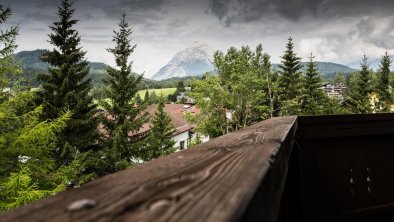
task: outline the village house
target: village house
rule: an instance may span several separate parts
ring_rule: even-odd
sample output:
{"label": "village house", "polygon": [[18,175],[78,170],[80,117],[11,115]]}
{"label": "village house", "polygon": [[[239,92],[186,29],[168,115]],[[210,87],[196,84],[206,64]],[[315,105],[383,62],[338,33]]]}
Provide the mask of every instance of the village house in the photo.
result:
{"label": "village house", "polygon": [[345,85],[341,83],[339,84],[335,84],[325,83],[324,85],[323,83],[322,89],[330,98],[334,98],[340,101],[343,101],[344,97],[344,93],[346,89],[346,87]]}
{"label": "village house", "polygon": [[[165,104],[164,110],[170,117],[171,123],[175,130],[171,138],[176,142],[174,146],[177,150],[177,151],[185,149],[191,146],[192,141],[196,139],[196,134],[194,130],[193,131],[194,126],[188,123],[184,117],[184,113],[187,112],[195,113],[199,113],[201,111],[196,106],[188,104]],[[157,104],[153,104],[149,106],[148,105],[147,110],[150,116],[153,117],[155,114]],[[148,132],[151,126],[149,123],[145,123],[137,134],[144,134]],[[209,140],[209,136],[200,135],[201,142],[205,142]],[[131,133],[130,136],[134,136]]]}

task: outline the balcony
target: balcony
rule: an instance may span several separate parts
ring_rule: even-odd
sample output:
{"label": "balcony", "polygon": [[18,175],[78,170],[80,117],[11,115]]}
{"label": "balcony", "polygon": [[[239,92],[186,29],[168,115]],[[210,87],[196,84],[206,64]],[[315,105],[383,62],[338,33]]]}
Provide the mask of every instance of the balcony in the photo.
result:
{"label": "balcony", "polygon": [[394,115],[390,114],[365,115],[286,117],[272,118],[236,132],[228,134],[192,148],[98,179],[79,188],[70,190],[0,215],[0,221],[205,221],[352,221],[394,221]]}

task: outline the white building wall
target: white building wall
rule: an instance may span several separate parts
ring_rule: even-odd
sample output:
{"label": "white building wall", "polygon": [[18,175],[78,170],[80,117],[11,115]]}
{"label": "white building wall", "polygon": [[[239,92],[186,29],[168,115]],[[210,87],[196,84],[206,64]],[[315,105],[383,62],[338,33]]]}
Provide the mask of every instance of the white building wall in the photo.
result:
{"label": "white building wall", "polygon": [[183,140],[184,142],[184,148],[185,150],[188,146],[189,132],[188,131],[184,132],[180,134],[173,136],[172,139],[173,140],[175,141],[175,143],[174,147],[176,147],[178,151],[179,150],[180,144]]}
{"label": "white building wall", "polygon": [[[172,137],[172,141],[173,139],[175,142],[174,146],[179,152],[180,144],[183,140],[184,142],[184,149],[186,149],[190,147],[190,142],[196,139],[196,134],[195,132],[190,140],[189,139],[189,132],[187,131]],[[200,138],[203,143],[204,143],[210,140],[209,136],[205,136],[200,134]]]}

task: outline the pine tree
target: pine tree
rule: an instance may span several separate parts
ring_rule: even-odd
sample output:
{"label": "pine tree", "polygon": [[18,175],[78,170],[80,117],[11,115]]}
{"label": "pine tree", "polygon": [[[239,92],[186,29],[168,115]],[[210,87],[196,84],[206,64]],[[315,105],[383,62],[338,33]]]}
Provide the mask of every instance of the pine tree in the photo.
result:
{"label": "pine tree", "polygon": [[[15,75],[20,73],[20,68],[14,63],[13,54],[17,46],[15,42],[18,34],[19,28],[18,26],[12,26],[6,30],[1,30],[0,37],[0,103],[5,100],[6,94],[3,90],[7,87],[9,87],[10,81],[10,75]],[[11,9],[0,4],[0,24],[4,24],[11,15]]]}
{"label": "pine tree", "polygon": [[102,118],[106,131],[106,144],[110,152],[109,160],[115,164],[109,171],[116,171],[125,167],[131,164],[133,159],[138,159],[140,152],[140,139],[136,137],[130,137],[129,133],[136,134],[142,126],[147,120],[146,114],[141,114],[147,106],[143,104],[136,106],[133,99],[138,92],[137,86],[144,77],[132,74],[132,62],[128,61],[136,46],[130,44],[131,40],[130,35],[132,34],[132,30],[126,20],[126,15],[124,12],[118,24],[119,30],[114,32],[113,42],[117,45],[113,48],[107,50],[114,55],[117,68],[107,67],[107,76],[103,82],[109,86],[106,92],[107,100],[103,101],[102,105],[108,115],[106,115]]}
{"label": "pine tree", "polygon": [[148,152],[146,154],[145,160],[149,160],[155,158],[166,155],[175,151],[174,146],[175,142],[171,138],[175,128],[171,124],[171,119],[169,115],[164,111],[164,99],[165,98],[161,97],[158,103],[156,112],[151,124],[151,129],[149,135],[147,139],[147,148]]}
{"label": "pine tree", "polygon": [[355,79],[355,83],[348,85],[349,89],[347,90],[347,94],[346,105],[351,112],[356,113],[363,114],[372,112],[372,108],[369,95],[371,82],[370,75],[370,70],[368,62],[368,58],[364,55],[362,58],[362,62],[360,65],[360,72]]}
{"label": "pine tree", "polygon": [[137,105],[141,105],[142,104],[142,100],[140,95],[138,92],[135,97],[135,102]]}
{"label": "pine tree", "polygon": [[89,65],[84,57],[86,52],[81,50],[80,43],[81,38],[78,32],[72,27],[79,21],[72,18],[75,9],[72,9],[72,3],[68,0],[63,0],[58,10],[59,21],[52,23],[55,25],[50,27],[52,32],[49,36],[49,41],[55,48],[51,51],[44,53],[41,58],[42,61],[47,62],[51,65],[47,73],[38,75],[38,79],[44,83],[42,85],[43,89],[39,94],[39,96],[44,108],[43,117],[44,120],[52,120],[58,118],[61,113],[66,109],[72,112],[72,116],[66,127],[60,135],[60,149],[57,151],[59,159],[59,164],[67,163],[73,159],[73,155],[79,152],[90,150],[97,141],[97,119],[95,118],[96,108],[89,93],[91,89],[91,80],[86,77],[89,71]]}
{"label": "pine tree", "polygon": [[184,82],[183,81],[179,81],[177,85],[177,91],[180,92],[185,92],[186,90],[185,89]]}
{"label": "pine tree", "polygon": [[148,99],[149,103],[150,104],[156,104],[158,101],[158,97],[155,92],[156,91],[152,91],[149,96],[149,101]]}
{"label": "pine tree", "polygon": [[149,103],[149,99],[150,97],[149,92],[150,91],[146,90],[144,96],[144,101],[145,103]]}
{"label": "pine tree", "polygon": [[291,37],[290,37],[286,46],[287,49],[282,57],[282,62],[279,66],[281,70],[279,78],[279,100],[281,104],[281,113],[285,115],[290,115],[297,114],[301,111],[299,105],[301,93],[301,74],[300,70],[302,69],[301,58],[296,56],[296,53],[293,51],[294,45]]}
{"label": "pine tree", "polygon": [[318,71],[317,68],[316,62],[314,62],[312,52],[307,64],[307,68],[303,80],[303,85],[301,109],[302,114],[310,115],[314,115],[323,114],[324,106],[327,99],[322,89],[321,88],[322,84],[322,80]]}
{"label": "pine tree", "polygon": [[392,61],[389,56],[387,52],[382,56],[378,78],[378,83],[376,89],[378,96],[379,102],[377,103],[377,107],[376,107],[378,112],[390,112],[390,108],[393,99],[390,90],[389,76],[390,74],[390,68]]}

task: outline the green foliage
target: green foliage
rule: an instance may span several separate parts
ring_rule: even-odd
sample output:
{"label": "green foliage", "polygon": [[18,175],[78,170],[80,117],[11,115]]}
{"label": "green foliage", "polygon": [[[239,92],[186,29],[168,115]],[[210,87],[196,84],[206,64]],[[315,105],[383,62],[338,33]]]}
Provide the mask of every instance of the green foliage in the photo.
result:
{"label": "green foliage", "polygon": [[166,155],[175,151],[174,146],[175,142],[171,138],[175,130],[171,123],[171,119],[169,115],[164,111],[164,99],[165,98],[161,97],[157,106],[157,111],[156,109],[155,115],[151,123],[151,128],[149,134],[147,138],[147,144],[145,148],[144,160],[150,160],[162,156]]}
{"label": "green foliage", "polygon": [[[18,36],[19,27],[17,26],[11,26],[10,28],[5,30],[1,30],[0,37],[0,57],[2,58],[11,57],[14,52],[14,51],[17,47],[16,42],[15,44],[16,38],[17,34]],[[2,24],[8,20],[12,13],[10,8],[2,5],[0,5],[0,24]]]}
{"label": "green foliage", "polygon": [[155,91],[152,91],[149,96],[149,101],[148,99],[149,104],[154,104],[158,103],[159,98],[156,93]]}
{"label": "green foliage", "polygon": [[201,134],[197,132],[195,134],[195,138],[191,140],[191,147],[195,145],[201,144],[203,142],[201,136]]}
{"label": "green foliage", "polygon": [[54,155],[57,148],[57,136],[65,127],[72,115],[70,112],[65,112],[57,119],[50,121],[41,121],[39,118],[43,110],[42,106],[34,108],[31,103],[34,97],[33,93],[29,92],[18,92],[7,100],[0,104],[0,206],[0,210],[7,210],[15,207],[20,206],[32,201],[63,190],[69,185],[70,177],[59,177],[60,174],[56,165]]}
{"label": "green foliage", "polygon": [[194,99],[197,106],[201,109],[200,113],[195,115],[190,113],[185,113],[186,118],[189,122],[193,124],[197,124],[197,131],[205,135],[208,135],[213,138],[224,134],[228,133],[231,126],[226,118],[226,107],[229,107],[230,94],[228,90],[221,85],[221,80],[219,76],[206,75],[205,80],[199,80],[195,79],[192,84],[194,89],[190,94]]}
{"label": "green foliage", "polygon": [[44,107],[42,120],[53,120],[59,117],[63,110],[68,109],[72,112],[72,116],[66,127],[59,135],[59,144],[60,148],[57,153],[58,164],[68,164],[73,160],[76,153],[83,152],[98,148],[94,145],[98,140],[97,127],[97,120],[95,116],[96,110],[92,97],[89,93],[91,89],[90,79],[86,79],[89,69],[88,62],[84,60],[85,53],[79,45],[81,39],[77,31],[73,27],[78,21],[72,18],[74,11],[72,4],[69,0],[63,0],[58,12],[59,22],[54,22],[54,26],[50,27],[52,31],[49,35],[49,41],[55,48],[51,51],[44,53],[41,59],[51,65],[48,69],[48,73],[43,73],[38,76],[39,80],[43,82],[42,89],[39,93],[39,97]]}
{"label": "green foliage", "polygon": [[177,90],[175,93],[171,94],[170,93],[167,97],[167,101],[175,103],[176,101],[177,103],[177,93],[178,95]]}
{"label": "green foliage", "polygon": [[185,92],[186,90],[185,89],[184,82],[183,81],[179,81],[177,87],[177,91],[180,92]]}
{"label": "green foliage", "polygon": [[[15,42],[16,38],[18,34],[19,28],[18,26],[12,26],[6,30],[1,30],[0,35],[0,102],[4,101],[8,95],[4,92],[5,88],[10,87],[10,79],[16,75],[20,73],[20,69],[18,65],[14,63],[12,55],[17,46]],[[0,24],[4,24],[11,15],[11,9],[0,4]]]}
{"label": "green foliage", "polygon": [[316,64],[313,60],[314,58],[311,53],[310,60],[307,64],[307,69],[303,81],[302,98],[301,109],[302,114],[307,115],[318,115],[324,113],[324,108],[327,104],[326,103],[328,99],[321,88],[322,86],[322,80],[318,71],[316,67]]}
{"label": "green foliage", "polygon": [[141,150],[141,138],[133,137],[128,136],[130,132],[136,134],[142,126],[147,120],[147,113],[143,113],[146,107],[146,101],[138,106],[135,106],[135,101],[133,100],[138,92],[137,85],[142,81],[142,76],[136,76],[131,72],[132,62],[127,61],[137,45],[130,45],[130,37],[132,30],[126,20],[126,15],[124,12],[118,25],[120,30],[114,32],[113,42],[115,43],[115,47],[107,50],[114,55],[117,68],[107,67],[107,77],[103,80],[108,87],[105,93],[107,99],[100,102],[105,111],[101,118],[105,128],[104,144],[108,151],[107,159],[106,173],[114,172],[129,166],[145,152]]}
{"label": "green foliage", "polygon": [[140,95],[138,92],[135,97],[135,102],[137,105],[141,105],[142,104],[142,100]]}
{"label": "green foliage", "polygon": [[263,56],[262,73],[262,77],[265,81],[265,85],[264,88],[267,94],[268,100],[263,102],[267,103],[268,101],[269,113],[269,117],[273,117],[278,115],[279,108],[278,95],[278,73],[272,71],[272,67],[270,61],[270,57],[268,54],[264,54]]}
{"label": "green foliage", "polygon": [[354,81],[348,81],[348,90],[346,96],[346,105],[349,110],[353,113],[357,113],[361,114],[370,113],[372,112],[372,108],[370,100],[371,83],[370,70],[368,63],[368,59],[364,54],[362,61],[360,71],[358,75],[356,75]]}
{"label": "green foliage", "polygon": [[196,118],[199,132],[210,137],[215,137],[247,126],[253,123],[267,118],[273,115],[275,107],[275,93],[276,85],[270,69],[269,55],[263,53],[261,45],[258,45],[254,52],[248,47],[243,47],[239,50],[233,47],[228,50],[226,54],[219,51],[214,54],[214,62],[218,76],[205,75],[202,80],[194,80],[192,84],[192,91],[190,95],[201,109],[201,114],[197,115]]}
{"label": "green foliage", "polygon": [[279,78],[279,100],[281,104],[281,111],[280,111],[282,115],[292,115],[300,113],[301,110],[299,106],[301,97],[301,83],[302,79],[301,72],[302,66],[301,62],[301,58],[296,56],[295,52],[293,51],[294,45],[291,37],[290,37],[286,46],[287,49],[282,57],[282,64],[279,66],[281,70]]}
{"label": "green foliage", "polygon": [[144,96],[144,102],[148,104],[149,102],[150,104],[149,99],[150,95],[148,90],[146,90]]}
{"label": "green foliage", "polygon": [[393,101],[392,93],[391,93],[389,77],[390,77],[390,68],[392,61],[386,51],[385,55],[382,56],[380,64],[380,68],[378,74],[378,83],[376,87],[376,91],[378,94],[378,101],[376,105],[376,111],[379,112],[390,112],[391,105]]}
{"label": "green foliage", "polygon": [[225,107],[229,110],[232,110],[232,121],[235,125],[235,129],[242,128],[247,126],[255,122],[268,118],[269,114],[267,103],[266,83],[264,77],[265,73],[263,57],[262,46],[258,45],[254,53],[249,47],[245,46],[238,50],[232,47],[224,54],[221,52],[216,52],[214,56],[214,64],[219,77],[220,77],[222,87],[229,92],[230,99],[228,102],[229,106]]}

